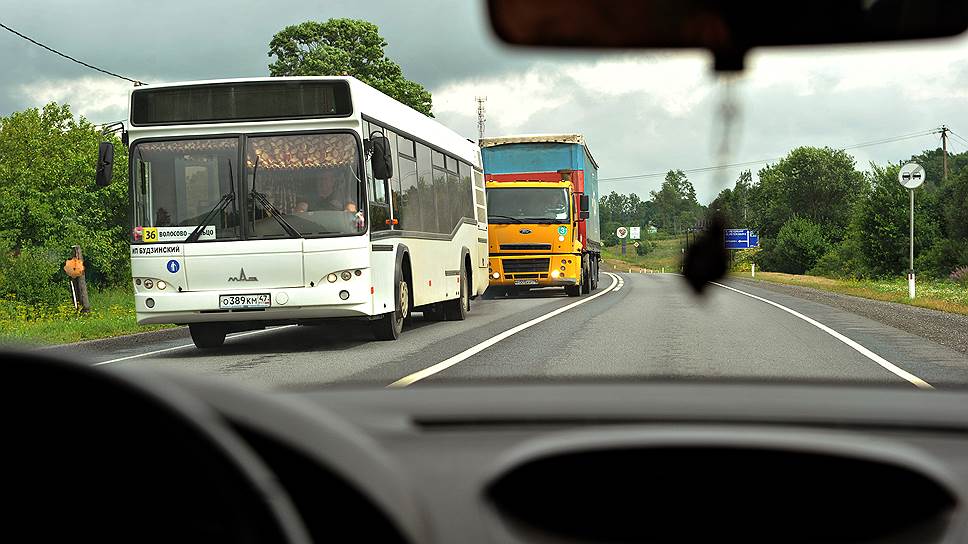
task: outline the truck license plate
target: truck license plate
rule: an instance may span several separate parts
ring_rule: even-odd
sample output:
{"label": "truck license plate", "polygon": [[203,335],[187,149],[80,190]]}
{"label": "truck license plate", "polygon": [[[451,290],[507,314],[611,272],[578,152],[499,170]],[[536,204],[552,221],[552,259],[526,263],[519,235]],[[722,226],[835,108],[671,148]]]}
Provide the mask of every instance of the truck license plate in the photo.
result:
{"label": "truck license plate", "polygon": [[515,280],[513,285],[538,285],[538,281],[536,280]]}
{"label": "truck license plate", "polygon": [[269,293],[262,294],[236,295],[220,295],[219,300],[219,309],[248,309],[267,308],[271,306],[271,298]]}

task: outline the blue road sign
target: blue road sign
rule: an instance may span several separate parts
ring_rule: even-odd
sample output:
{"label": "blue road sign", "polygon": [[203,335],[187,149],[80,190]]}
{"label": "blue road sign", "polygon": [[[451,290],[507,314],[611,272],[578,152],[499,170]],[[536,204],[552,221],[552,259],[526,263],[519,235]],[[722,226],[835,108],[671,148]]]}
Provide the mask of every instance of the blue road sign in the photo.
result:
{"label": "blue road sign", "polygon": [[745,249],[759,247],[759,243],[758,234],[752,232],[748,229],[724,229],[724,241],[726,249]]}
{"label": "blue road sign", "polygon": [[168,261],[167,266],[168,271],[172,273],[177,273],[179,269],[179,263],[178,261],[173,259]]}

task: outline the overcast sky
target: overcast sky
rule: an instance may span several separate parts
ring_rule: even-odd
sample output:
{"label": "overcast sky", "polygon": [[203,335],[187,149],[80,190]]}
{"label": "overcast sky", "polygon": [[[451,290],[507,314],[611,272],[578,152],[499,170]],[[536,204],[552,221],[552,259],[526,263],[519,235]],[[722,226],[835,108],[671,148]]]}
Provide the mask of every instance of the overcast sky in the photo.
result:
{"label": "overcast sky", "polygon": [[[402,65],[405,75],[432,90],[437,119],[467,137],[476,138],[476,95],[487,95],[487,136],[540,132],[583,132],[605,178],[715,165],[722,129],[716,119],[725,89],[710,73],[708,57],[699,53],[553,54],[546,51],[511,50],[492,39],[481,2],[470,0],[346,0],[191,0],[144,1],[0,0],[0,22],[89,63],[148,82],[268,75],[268,44],[273,34],[289,24],[338,17],[364,18],[377,24],[388,43],[388,55]],[[752,55],[746,74],[733,87],[740,114],[731,138],[729,163],[778,158],[797,145],[844,146],[923,131],[944,123],[968,139],[968,39],[899,46],[767,50]],[[56,56],[0,29],[0,115],[54,101],[66,103],[95,123],[125,118],[127,83],[100,74]],[[870,162],[898,161],[940,143],[935,135],[850,151],[862,169]],[[740,169],[690,175],[702,203],[707,203],[725,186],[731,186]],[[661,176],[628,181],[603,182],[602,191],[637,192],[644,198],[661,184]],[[960,152],[968,147],[954,138],[952,150]]]}

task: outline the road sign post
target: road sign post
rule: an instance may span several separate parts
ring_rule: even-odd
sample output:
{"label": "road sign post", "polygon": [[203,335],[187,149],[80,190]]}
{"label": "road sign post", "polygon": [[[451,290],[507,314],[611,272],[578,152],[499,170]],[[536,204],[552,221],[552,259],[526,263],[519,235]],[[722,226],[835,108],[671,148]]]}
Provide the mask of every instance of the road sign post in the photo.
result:
{"label": "road sign post", "polygon": [[616,229],[616,235],[621,241],[621,255],[624,256],[626,255],[626,240],[629,233],[629,228],[621,226]]}
{"label": "road sign post", "polygon": [[916,292],[915,288],[916,284],[915,280],[914,261],[914,190],[925,182],[925,170],[919,163],[907,163],[900,168],[898,175],[898,180],[901,185],[909,190],[910,196],[910,210],[909,233],[910,237],[909,256],[910,267],[907,275],[909,291],[909,298],[914,300]]}

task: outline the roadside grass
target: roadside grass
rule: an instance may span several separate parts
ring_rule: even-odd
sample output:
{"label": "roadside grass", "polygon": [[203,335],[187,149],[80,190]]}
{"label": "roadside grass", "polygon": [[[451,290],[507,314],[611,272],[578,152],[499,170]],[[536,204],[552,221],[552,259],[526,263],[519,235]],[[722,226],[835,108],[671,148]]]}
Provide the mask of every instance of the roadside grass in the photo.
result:
{"label": "roadside grass", "polygon": [[[845,280],[814,276],[766,272],[757,272],[755,280],[808,287],[876,300],[893,302],[959,314],[968,315],[968,287],[959,284],[949,280],[923,279],[918,277],[916,287],[916,297],[913,301],[908,298],[908,287],[906,278],[857,280]],[[751,279],[749,272],[732,272],[731,277]]]}
{"label": "roadside grass", "polygon": [[656,239],[649,240],[657,245],[649,254],[642,256],[636,255],[635,250],[631,243],[627,244],[627,255],[623,257],[621,253],[621,246],[603,247],[603,258],[614,267],[619,269],[626,268],[655,270],[660,271],[664,268],[666,272],[679,272],[681,257],[681,238]]}
{"label": "roadside grass", "polygon": [[92,311],[86,315],[75,310],[72,304],[64,304],[55,308],[41,308],[29,306],[19,302],[13,297],[0,301],[0,345],[45,345],[67,343],[147,331],[170,327],[169,325],[157,325],[143,326],[136,323],[133,295],[129,289],[115,287],[101,290],[90,290],[89,295]]}

